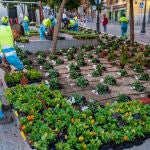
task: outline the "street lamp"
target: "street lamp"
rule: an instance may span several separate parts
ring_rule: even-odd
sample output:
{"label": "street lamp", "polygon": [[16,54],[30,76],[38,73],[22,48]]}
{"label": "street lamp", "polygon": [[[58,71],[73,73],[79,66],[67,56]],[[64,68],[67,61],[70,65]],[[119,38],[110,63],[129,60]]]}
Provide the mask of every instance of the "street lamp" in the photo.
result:
{"label": "street lamp", "polygon": [[145,33],[146,32],[145,27],[146,14],[146,8],[147,0],[145,0],[144,15],[143,18],[142,26],[141,33]]}
{"label": "street lamp", "polygon": [[100,19],[99,19],[100,7],[99,9],[100,0],[97,0],[96,4],[97,2],[97,21],[96,28],[98,33],[100,33]]}

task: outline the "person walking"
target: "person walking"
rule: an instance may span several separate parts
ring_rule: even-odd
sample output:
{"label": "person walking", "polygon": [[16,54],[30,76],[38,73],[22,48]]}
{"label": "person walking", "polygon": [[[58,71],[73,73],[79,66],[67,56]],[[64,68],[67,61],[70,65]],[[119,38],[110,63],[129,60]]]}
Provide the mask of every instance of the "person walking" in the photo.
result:
{"label": "person walking", "polygon": [[[11,70],[11,66],[14,70],[18,70],[23,72],[26,73],[27,71],[24,67],[22,62],[20,60],[16,53],[16,51],[14,47],[14,40],[15,40],[20,37],[24,35],[24,29],[22,25],[18,24],[12,24],[11,26],[7,26],[1,25],[0,28],[0,68],[4,70],[6,72],[4,73],[12,71]],[[0,101],[0,124],[3,124],[12,122],[12,117],[10,116],[4,115],[6,114],[2,112],[6,110],[10,107],[3,107],[6,105],[3,105],[1,99]],[[0,83],[1,85],[3,84],[1,83]]]}
{"label": "person walking", "polygon": [[102,23],[104,30],[105,33],[107,33],[107,29],[108,19],[106,16],[106,14],[103,14],[103,18]]}
{"label": "person walking", "polygon": [[122,17],[120,19],[121,29],[121,33],[122,39],[126,39],[127,37],[127,32],[128,24],[129,20],[128,19],[125,15],[126,14],[122,14]]}
{"label": "person walking", "polygon": [[30,34],[29,21],[29,19],[27,15],[24,17],[23,24],[24,30],[26,35],[29,36]]}

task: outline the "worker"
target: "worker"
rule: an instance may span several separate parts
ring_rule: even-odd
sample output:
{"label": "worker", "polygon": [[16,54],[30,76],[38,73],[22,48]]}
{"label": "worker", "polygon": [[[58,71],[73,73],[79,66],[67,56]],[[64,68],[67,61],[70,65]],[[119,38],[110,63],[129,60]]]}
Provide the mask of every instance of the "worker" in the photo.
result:
{"label": "worker", "polygon": [[[24,34],[24,31],[23,26],[22,26],[19,24],[13,24],[10,26],[5,26],[1,25],[0,28],[0,58],[1,62],[0,67],[2,69],[6,72],[6,71],[8,72],[11,67],[15,70],[24,71],[22,72],[26,72],[28,71],[24,68],[22,63],[18,57],[16,53],[16,51],[14,47],[14,40],[15,40],[21,36],[25,35]],[[12,117],[10,116],[5,115],[5,111],[4,113],[2,102],[0,102],[0,124],[9,123],[12,121]],[[1,109],[2,107],[2,111]]]}
{"label": "worker", "polygon": [[51,28],[52,34],[54,32],[54,28],[56,25],[57,19],[52,15],[50,16],[51,24]]}
{"label": "worker", "polygon": [[29,21],[29,19],[27,15],[24,17],[23,24],[24,30],[26,35],[29,36],[30,34]]}
{"label": "worker", "polygon": [[78,31],[78,23],[73,19],[72,19],[68,21],[68,29],[74,31]]}
{"label": "worker", "polygon": [[6,16],[2,17],[2,21],[1,19],[2,25],[6,25],[7,27],[8,23],[8,18],[9,17]]}
{"label": "worker", "polygon": [[127,32],[128,24],[129,20],[128,19],[125,15],[124,13],[120,19],[121,29],[121,34],[123,39],[126,39],[127,37]]}
{"label": "worker", "polygon": [[43,40],[45,39],[45,35],[48,35],[49,29],[51,28],[52,24],[52,22],[50,18],[45,19],[43,20],[41,25],[40,26],[39,32],[40,34],[40,39]]}

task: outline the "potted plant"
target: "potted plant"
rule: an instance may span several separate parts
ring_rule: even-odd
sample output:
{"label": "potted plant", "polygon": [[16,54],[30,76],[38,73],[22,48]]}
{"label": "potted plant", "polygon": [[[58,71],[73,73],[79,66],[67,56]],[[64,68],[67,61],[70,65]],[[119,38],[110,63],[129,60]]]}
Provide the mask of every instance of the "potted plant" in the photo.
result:
{"label": "potted plant", "polygon": [[120,94],[116,97],[116,101],[119,102],[126,102],[131,100],[132,99],[128,96],[124,94]]}
{"label": "potted plant", "polygon": [[94,70],[92,73],[93,78],[94,77],[98,77],[102,75],[102,74],[103,73],[98,70]]}
{"label": "potted plant", "polygon": [[149,74],[143,72],[141,73],[140,74],[138,78],[139,80],[148,81],[149,81]]}
{"label": "potted plant", "polygon": [[138,74],[139,73],[143,72],[142,66],[138,64],[138,66],[137,64],[134,68],[134,72],[135,70]]}
{"label": "potted plant", "polygon": [[74,70],[70,72],[70,77],[73,79],[75,79],[79,77],[80,75],[81,77],[81,74]]}
{"label": "potted plant", "polygon": [[50,90],[58,90],[59,88],[59,83],[57,78],[52,78],[51,80],[50,78],[49,85]]}
{"label": "potted plant", "polygon": [[120,69],[118,73],[118,75],[122,77],[127,76],[128,73],[127,72],[125,69]]}
{"label": "potted plant", "polygon": [[56,64],[60,65],[58,64],[63,64],[65,62],[60,58],[59,57],[56,61]]}
{"label": "potted plant", "polygon": [[52,69],[53,67],[50,63],[46,62],[45,61],[43,68],[46,70]]}

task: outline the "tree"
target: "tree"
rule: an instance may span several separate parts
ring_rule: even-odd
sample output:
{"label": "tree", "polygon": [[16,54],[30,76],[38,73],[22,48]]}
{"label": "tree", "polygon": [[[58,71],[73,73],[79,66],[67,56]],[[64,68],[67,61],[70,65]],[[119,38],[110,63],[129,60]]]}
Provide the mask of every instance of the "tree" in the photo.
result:
{"label": "tree", "polygon": [[134,44],[134,13],[133,4],[133,0],[129,0],[130,4],[130,46],[133,46]]}
{"label": "tree", "polygon": [[[60,30],[62,17],[65,6],[67,6],[67,8],[74,8],[79,6],[81,2],[81,0],[62,0],[59,10],[58,16],[57,19],[57,23],[54,31],[52,44],[51,51],[53,54],[55,51],[57,42],[57,38]],[[57,2],[56,0],[55,3]],[[57,4],[59,4],[58,2]]]}

